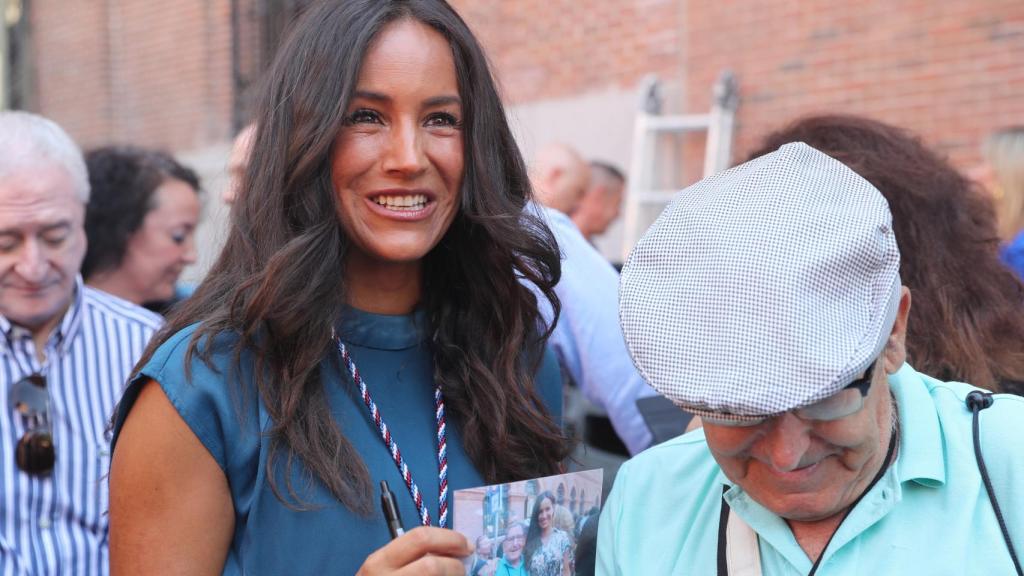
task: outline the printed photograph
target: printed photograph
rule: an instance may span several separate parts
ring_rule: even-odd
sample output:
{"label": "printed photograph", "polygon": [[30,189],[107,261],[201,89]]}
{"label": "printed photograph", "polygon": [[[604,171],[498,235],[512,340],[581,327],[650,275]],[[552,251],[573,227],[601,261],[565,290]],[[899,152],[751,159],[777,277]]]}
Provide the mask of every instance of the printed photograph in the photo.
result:
{"label": "printed photograph", "polygon": [[476,544],[476,552],[465,561],[467,576],[571,576],[577,574],[593,574],[598,520],[601,507],[603,471],[596,469],[502,484],[459,490],[454,493],[454,528]]}

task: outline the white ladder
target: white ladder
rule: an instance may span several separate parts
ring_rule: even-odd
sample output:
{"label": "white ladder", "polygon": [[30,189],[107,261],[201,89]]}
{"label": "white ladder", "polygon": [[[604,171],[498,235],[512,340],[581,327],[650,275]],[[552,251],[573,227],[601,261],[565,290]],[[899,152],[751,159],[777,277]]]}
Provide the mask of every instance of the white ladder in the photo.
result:
{"label": "white ladder", "polygon": [[631,162],[623,218],[622,261],[624,261],[644,231],[640,229],[640,207],[650,205],[667,205],[679,189],[657,189],[654,185],[657,154],[656,148],[659,135],[681,135],[707,131],[704,154],[703,177],[707,177],[728,167],[731,155],[734,118],[738,102],[737,84],[733,74],[727,70],[721,73],[713,88],[713,102],[710,112],[704,114],[664,115],[660,114],[662,104],[658,79],[651,75],[642,81],[640,109],[635,120]]}

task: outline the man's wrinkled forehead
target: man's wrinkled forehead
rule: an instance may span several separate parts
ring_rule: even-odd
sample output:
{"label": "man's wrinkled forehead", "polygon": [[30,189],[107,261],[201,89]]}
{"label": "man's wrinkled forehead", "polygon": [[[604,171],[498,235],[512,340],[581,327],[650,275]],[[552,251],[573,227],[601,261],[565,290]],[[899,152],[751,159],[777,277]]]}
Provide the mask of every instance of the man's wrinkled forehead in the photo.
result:
{"label": "man's wrinkled forehead", "polygon": [[29,220],[47,222],[62,220],[68,220],[73,224],[82,225],[85,206],[75,188],[73,178],[61,165],[51,162],[37,162],[10,170],[0,178],[0,229],[25,223]]}

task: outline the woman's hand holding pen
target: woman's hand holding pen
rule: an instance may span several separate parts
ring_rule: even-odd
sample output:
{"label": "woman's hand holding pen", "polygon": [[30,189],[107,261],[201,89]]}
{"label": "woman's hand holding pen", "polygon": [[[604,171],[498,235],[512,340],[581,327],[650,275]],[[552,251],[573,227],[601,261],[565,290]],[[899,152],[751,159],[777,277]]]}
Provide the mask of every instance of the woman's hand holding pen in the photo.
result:
{"label": "woman's hand holding pen", "polygon": [[370,555],[362,565],[356,576],[398,575],[419,576],[463,576],[466,571],[461,559],[473,553],[473,548],[466,538],[461,534],[452,530],[433,527],[418,527],[393,540]]}

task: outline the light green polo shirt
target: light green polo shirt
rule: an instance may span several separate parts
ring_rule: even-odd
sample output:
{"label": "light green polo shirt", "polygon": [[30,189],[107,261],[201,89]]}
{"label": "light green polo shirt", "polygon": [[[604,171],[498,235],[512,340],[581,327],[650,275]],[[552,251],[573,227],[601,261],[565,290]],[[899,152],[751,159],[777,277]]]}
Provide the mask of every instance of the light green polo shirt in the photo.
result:
{"label": "light green polo shirt", "polygon": [[[965,404],[966,395],[976,388],[960,383],[945,383],[918,373],[907,365],[889,379],[900,415],[900,442],[897,461],[841,524],[818,571],[821,576],[910,574],[935,575],[1014,574],[1013,566],[977,467],[973,449],[971,415]],[[723,486],[732,486],[725,495],[732,509],[758,533],[763,575],[806,575],[812,566],[784,520],[769,512],[726,478],[710,454],[702,429],[650,448],[622,466],[600,518],[597,575],[715,575],[717,571],[718,531]],[[1024,554],[1024,397],[998,394],[993,405],[980,413],[982,449],[994,488],[1018,554]]]}

